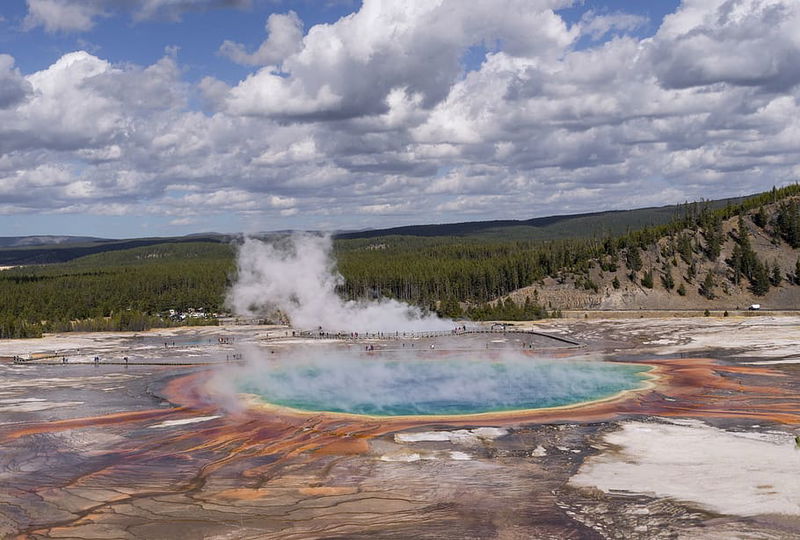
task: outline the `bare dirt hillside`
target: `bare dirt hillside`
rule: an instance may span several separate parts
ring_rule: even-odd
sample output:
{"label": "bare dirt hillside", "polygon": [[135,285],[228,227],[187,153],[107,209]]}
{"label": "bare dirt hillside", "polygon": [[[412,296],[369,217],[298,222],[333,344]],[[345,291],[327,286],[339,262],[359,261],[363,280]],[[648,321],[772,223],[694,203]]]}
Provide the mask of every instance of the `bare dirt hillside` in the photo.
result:
{"label": "bare dirt hillside", "polygon": [[[558,276],[515,291],[508,296],[518,303],[528,298],[550,309],[604,309],[613,310],[636,309],[745,309],[752,304],[759,304],[765,309],[800,309],[800,288],[797,268],[800,249],[793,248],[785,232],[787,216],[793,211],[797,214],[798,197],[765,205],[742,216],[746,233],[744,242],[738,228],[740,220],[738,215],[717,223],[715,232],[700,227],[688,228],[679,233],[667,236],[643,249],[627,248],[614,255],[593,261],[587,269],[564,271]],[[762,268],[760,289],[756,279],[741,274],[742,244],[749,245],[755,257],[750,259]],[[720,254],[714,258],[710,239],[716,231]],[[641,263],[631,262],[630,251],[637,249]],[[764,271],[770,277],[764,292]]]}

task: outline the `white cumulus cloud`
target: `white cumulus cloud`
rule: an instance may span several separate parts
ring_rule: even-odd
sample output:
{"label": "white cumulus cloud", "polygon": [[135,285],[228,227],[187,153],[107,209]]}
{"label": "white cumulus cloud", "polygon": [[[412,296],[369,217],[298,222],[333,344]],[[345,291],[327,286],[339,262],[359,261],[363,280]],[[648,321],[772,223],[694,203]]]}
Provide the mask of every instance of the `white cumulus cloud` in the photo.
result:
{"label": "white cumulus cloud", "polygon": [[[800,33],[800,3],[793,0],[686,0],[648,37],[637,36],[645,22],[625,13],[591,13],[575,24],[565,22],[558,10],[572,2],[556,0],[509,0],[501,10],[491,0],[404,2],[366,0],[357,11],[334,22],[306,29],[295,13],[269,16],[265,41],[250,51],[243,45],[222,46],[231,59],[254,68],[240,81],[228,84],[209,75],[192,85],[174,54],[144,66],[115,63],[82,50],[65,54],[41,71],[22,73],[9,55],[0,55],[0,185],[3,213],[72,212],[161,215],[180,221],[187,215],[236,214],[256,228],[345,228],[544,215],[656,204],[753,192],[797,180],[800,167]],[[107,2],[50,2],[62,6],[95,6],[90,23],[111,10]],[[151,3],[141,16],[168,16],[166,0]],[[220,6],[225,2],[171,2],[174,9]],[[465,53],[486,50],[479,62],[465,66]],[[145,4],[126,7],[135,18]],[[196,96],[204,98],[202,111],[192,104]]]}
{"label": "white cumulus cloud", "polygon": [[303,29],[303,24],[295,12],[291,11],[286,14],[272,14],[267,18],[266,29],[268,37],[254,53],[246,53],[244,45],[228,40],[221,45],[219,52],[237,63],[245,65],[279,65],[288,56],[298,51],[302,47]]}

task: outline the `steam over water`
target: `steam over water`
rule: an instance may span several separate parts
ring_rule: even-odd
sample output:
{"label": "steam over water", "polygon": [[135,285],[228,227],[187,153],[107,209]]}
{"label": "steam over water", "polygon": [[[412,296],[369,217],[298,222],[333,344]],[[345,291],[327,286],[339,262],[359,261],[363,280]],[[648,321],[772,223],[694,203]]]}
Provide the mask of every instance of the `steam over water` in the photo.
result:
{"label": "steam over water", "polygon": [[[517,351],[477,351],[400,350],[371,353],[334,347],[295,347],[276,356],[254,347],[244,349],[246,365],[220,370],[213,382],[217,395],[235,405],[238,393],[256,394],[269,403],[309,411],[325,411],[384,416],[473,414],[560,406],[606,397],[641,385],[645,367],[600,362],[542,359]],[[228,303],[238,315],[261,316],[280,311],[297,327],[311,329],[322,327],[325,332],[411,332],[452,329],[455,323],[422,314],[417,308],[392,300],[365,302],[344,301],[335,293],[342,280],[331,257],[331,240],[325,237],[301,235],[270,244],[247,238],[238,253],[238,279],[229,292]]]}
{"label": "steam over water", "polygon": [[397,301],[387,299],[367,302],[344,301],[336,293],[336,286],[344,282],[342,276],[337,272],[331,254],[332,245],[329,237],[296,235],[281,242],[272,244],[249,238],[245,240],[238,253],[238,279],[228,293],[228,304],[236,314],[247,316],[268,315],[277,309],[289,317],[292,325],[302,328],[315,329],[321,326],[325,331],[394,332],[449,330],[454,323],[432,316],[423,316],[419,309]]}
{"label": "steam over water", "polygon": [[325,411],[384,416],[425,415],[451,415],[520,410],[566,405],[610,396],[641,385],[646,367],[602,362],[543,359],[512,352],[490,358],[479,352],[462,352],[441,356],[433,353],[373,354],[348,355],[317,350],[295,352],[287,359],[255,361],[234,376],[236,391],[258,395],[268,403],[309,411]]}

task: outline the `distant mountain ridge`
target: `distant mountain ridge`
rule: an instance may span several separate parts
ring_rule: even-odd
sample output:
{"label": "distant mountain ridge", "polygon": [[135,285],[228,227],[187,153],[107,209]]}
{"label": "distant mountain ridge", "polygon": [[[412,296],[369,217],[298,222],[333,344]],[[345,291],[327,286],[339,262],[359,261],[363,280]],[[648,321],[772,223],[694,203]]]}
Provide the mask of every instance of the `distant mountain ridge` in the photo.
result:
{"label": "distant mountain ridge", "polygon": [[[680,210],[681,205],[668,205],[660,207],[651,207],[628,210],[612,210],[588,213],[546,216],[523,220],[498,220],[403,226],[381,229],[375,229],[338,233],[333,236],[338,239],[359,239],[398,235],[407,236],[432,237],[439,236],[479,237],[484,239],[529,240],[550,240],[574,237],[581,238],[623,234],[629,230],[665,224],[671,221]],[[739,203],[747,197],[739,197],[705,202],[711,210]]]}
{"label": "distant mountain ridge", "polygon": [[84,236],[54,235],[31,235],[27,236],[18,236],[0,237],[0,247],[25,247],[45,245],[58,245],[72,243],[114,241],[110,239]]}
{"label": "distant mountain ridge", "polygon": [[50,244],[36,244],[13,247],[4,247],[0,243],[0,266],[18,266],[66,262],[81,257],[98,253],[116,251],[161,244],[179,244],[193,242],[227,243],[233,237],[226,235],[212,234],[203,235],[191,235],[180,237],[160,237],[118,240],[102,239],[91,239],[82,242],[79,237],[70,237],[76,240]]}
{"label": "distant mountain ridge", "polygon": [[[680,211],[681,204],[627,210],[613,210],[588,213],[539,217],[526,220],[499,220],[403,226],[390,228],[355,231],[342,231],[333,235],[336,240],[365,239],[397,235],[424,237],[457,237],[504,241],[544,241],[571,238],[588,238],[619,235],[632,230],[669,223]],[[176,237],[162,237],[119,239],[58,235],[43,235],[16,237],[0,237],[0,266],[43,264],[65,262],[91,254],[162,244],[196,242],[229,243],[240,235],[209,232]],[[741,202],[745,197],[702,202],[713,209]],[[292,230],[259,233],[255,236],[263,238],[297,232]]]}

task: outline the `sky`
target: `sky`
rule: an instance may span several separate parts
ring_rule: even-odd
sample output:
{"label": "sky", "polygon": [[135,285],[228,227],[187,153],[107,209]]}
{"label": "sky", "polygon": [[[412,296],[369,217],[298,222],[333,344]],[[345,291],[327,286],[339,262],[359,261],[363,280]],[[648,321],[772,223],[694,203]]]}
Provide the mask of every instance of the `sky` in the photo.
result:
{"label": "sky", "polygon": [[0,235],[65,234],[121,238],[206,232],[248,232],[291,229],[337,230],[494,219],[511,219],[660,205],[749,194],[797,181],[800,176],[800,7],[798,0],[143,0],[1,0],[0,5]]}

